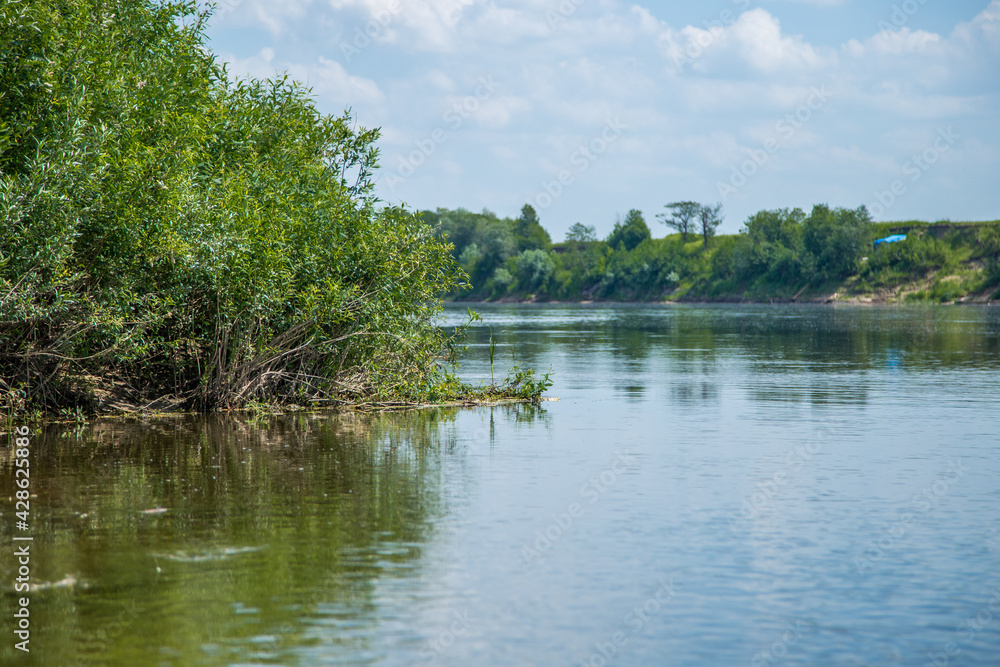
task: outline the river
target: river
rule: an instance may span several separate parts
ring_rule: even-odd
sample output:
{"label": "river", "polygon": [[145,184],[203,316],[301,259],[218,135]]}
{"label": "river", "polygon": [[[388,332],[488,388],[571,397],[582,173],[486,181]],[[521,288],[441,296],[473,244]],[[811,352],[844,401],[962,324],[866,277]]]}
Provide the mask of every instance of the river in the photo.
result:
{"label": "river", "polygon": [[[494,374],[501,377],[513,360],[552,373],[551,401],[532,405],[426,410],[384,415],[172,416],[45,425],[31,436],[30,528],[14,528],[14,451],[4,449],[2,540],[31,535],[30,649],[25,655],[5,630],[0,663],[32,665],[456,665],[857,665],[999,665],[1000,642],[1000,309],[971,307],[639,306],[594,305],[476,305],[484,322],[472,328],[460,370],[468,379],[490,379],[489,326],[497,342]],[[4,547],[2,626],[9,630],[22,593],[13,593],[18,564]],[[448,305],[444,324],[453,327],[465,318],[465,306]]]}

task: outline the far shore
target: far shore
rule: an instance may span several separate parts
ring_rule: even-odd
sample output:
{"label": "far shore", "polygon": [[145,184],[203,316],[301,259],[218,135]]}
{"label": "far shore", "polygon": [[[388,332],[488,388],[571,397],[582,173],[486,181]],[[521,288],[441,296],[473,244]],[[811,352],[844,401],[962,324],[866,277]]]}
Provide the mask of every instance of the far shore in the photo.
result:
{"label": "far shore", "polygon": [[630,305],[657,306],[694,305],[833,305],[886,306],[951,306],[955,305],[976,306],[991,306],[1000,305],[1000,300],[977,296],[943,302],[909,301],[882,298],[875,296],[843,296],[835,294],[829,296],[806,299],[771,298],[767,299],[743,299],[735,297],[715,299],[689,299],[645,301],[635,300],[608,300],[596,299],[574,300],[547,300],[532,298],[520,298],[506,297],[496,300],[450,300],[445,302],[451,304],[504,304],[527,305]]}

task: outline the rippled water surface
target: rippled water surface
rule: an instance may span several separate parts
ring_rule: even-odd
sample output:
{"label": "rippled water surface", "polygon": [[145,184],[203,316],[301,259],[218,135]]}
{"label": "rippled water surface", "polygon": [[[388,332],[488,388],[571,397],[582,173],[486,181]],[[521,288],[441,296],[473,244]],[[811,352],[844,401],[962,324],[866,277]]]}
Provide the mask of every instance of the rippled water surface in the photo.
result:
{"label": "rippled water surface", "polygon": [[[485,322],[472,330],[462,369],[469,378],[489,379],[489,325],[497,339],[495,375],[503,375],[512,359],[552,372],[554,401],[532,406],[432,410],[368,417],[315,414],[268,418],[187,416],[46,426],[32,441],[32,653],[21,655],[9,630],[0,648],[0,664],[80,665],[994,665],[1000,660],[1000,309],[954,307],[927,308],[528,306],[478,306]],[[0,469],[3,544],[12,545],[14,479],[9,447]],[[17,563],[4,547],[2,627],[11,628]],[[464,320],[465,307],[446,311],[447,326]]]}

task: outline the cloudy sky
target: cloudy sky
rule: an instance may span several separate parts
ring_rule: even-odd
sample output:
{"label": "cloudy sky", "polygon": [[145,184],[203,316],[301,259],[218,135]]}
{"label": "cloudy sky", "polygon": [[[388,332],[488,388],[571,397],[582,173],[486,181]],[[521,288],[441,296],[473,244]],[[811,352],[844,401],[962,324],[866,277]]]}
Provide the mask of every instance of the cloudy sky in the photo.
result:
{"label": "cloudy sky", "polygon": [[685,199],[724,203],[726,233],[736,232],[750,213],[767,208],[867,205],[877,220],[1000,219],[1000,0],[719,0],[704,2],[589,0],[220,0],[208,34],[214,49],[235,74],[263,77],[284,71],[312,88],[320,110],[337,115],[349,106],[362,126],[382,128],[379,192],[383,199],[421,209],[465,207],[515,217],[524,203],[532,203],[555,241],[575,222],[594,225],[602,236],[611,230],[616,214],[640,208],[657,237],[668,231],[655,220],[666,203]]}

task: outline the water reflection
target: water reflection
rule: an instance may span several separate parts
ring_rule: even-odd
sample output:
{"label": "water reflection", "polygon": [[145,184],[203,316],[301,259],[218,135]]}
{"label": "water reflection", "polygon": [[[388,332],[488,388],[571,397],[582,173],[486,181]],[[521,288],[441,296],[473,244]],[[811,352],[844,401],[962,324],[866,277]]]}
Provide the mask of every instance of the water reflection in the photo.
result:
{"label": "water reflection", "polygon": [[[351,665],[366,650],[379,622],[375,597],[378,580],[411,576],[434,529],[431,520],[442,512],[442,426],[453,422],[456,410],[441,409],[382,416],[327,416],[314,414],[256,419],[184,416],[139,421],[105,420],[82,427],[49,426],[33,440],[35,491],[33,581],[40,582],[32,597],[33,644],[43,648],[22,659],[23,664],[155,664],[165,656],[170,664],[227,664],[240,660],[274,661],[315,643],[341,646]],[[528,425],[543,416],[541,408],[502,408],[502,412]],[[2,465],[4,492],[13,495],[10,456]],[[9,619],[14,599],[7,594],[0,612]],[[115,637],[106,632],[111,625],[120,629]],[[12,658],[8,645],[3,659]]]}
{"label": "water reflection", "polygon": [[700,403],[707,404],[717,404],[719,401],[719,389],[717,385],[713,383],[704,382],[698,383],[687,382],[683,383],[674,383],[671,388],[671,396],[674,401],[681,405],[692,405]]}
{"label": "water reflection", "polygon": [[[577,306],[510,306],[487,304],[477,306],[493,327],[506,327],[506,338],[520,361],[545,368],[545,361],[564,356],[588,364],[610,365],[615,389],[630,402],[646,394],[646,383],[659,383],[652,377],[685,372],[707,378],[672,384],[671,399],[681,404],[710,403],[718,400],[717,376],[720,357],[745,363],[753,378],[746,395],[752,400],[821,406],[833,404],[862,406],[868,401],[871,388],[867,372],[997,368],[1000,355],[1000,312],[993,308],[966,308],[957,317],[955,309],[803,306]],[[482,378],[481,355],[471,354],[465,369],[472,377]],[[488,328],[470,330],[473,349],[488,345]]]}

